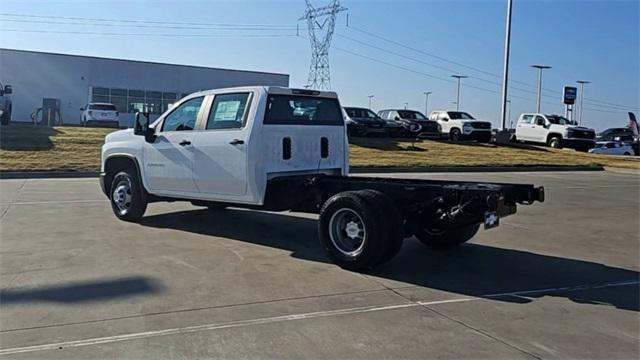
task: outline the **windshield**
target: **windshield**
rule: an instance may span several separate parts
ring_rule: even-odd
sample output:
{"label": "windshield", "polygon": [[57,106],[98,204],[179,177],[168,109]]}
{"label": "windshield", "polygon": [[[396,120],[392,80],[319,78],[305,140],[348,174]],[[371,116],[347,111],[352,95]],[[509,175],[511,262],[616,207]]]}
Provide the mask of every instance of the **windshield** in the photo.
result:
{"label": "windshield", "polygon": [[269,95],[268,98],[267,108],[264,120],[264,124],[279,125],[329,125],[342,126],[344,123],[341,110],[337,99],[292,95]]}
{"label": "windshield", "polygon": [[345,108],[345,110],[349,116],[349,117],[354,118],[358,118],[375,119],[379,118],[374,112],[368,109],[358,108]]}
{"label": "windshield", "polygon": [[546,116],[550,123],[560,125],[575,125],[575,123],[570,120],[569,120],[564,117],[557,115],[546,115]]}
{"label": "windshield", "polygon": [[96,110],[111,111],[115,111],[116,109],[115,105],[109,104],[90,104],[89,107],[90,110]]}
{"label": "windshield", "polygon": [[465,112],[448,112],[449,118],[453,120],[458,119],[463,119],[474,120],[474,118],[472,116]]}
{"label": "windshield", "polygon": [[422,120],[426,120],[426,117],[421,113],[417,111],[405,110],[399,110],[398,112],[401,118],[404,119]]}

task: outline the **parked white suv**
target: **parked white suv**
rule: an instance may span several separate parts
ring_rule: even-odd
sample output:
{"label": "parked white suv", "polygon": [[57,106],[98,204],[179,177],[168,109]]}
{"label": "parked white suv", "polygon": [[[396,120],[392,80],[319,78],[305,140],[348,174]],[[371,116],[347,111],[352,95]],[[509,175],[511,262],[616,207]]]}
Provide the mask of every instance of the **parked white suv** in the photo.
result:
{"label": "parked white suv", "polygon": [[85,126],[119,127],[119,113],[115,105],[108,103],[103,103],[93,102],[88,104],[82,109],[81,120],[82,125]]}
{"label": "parked white suv", "polygon": [[484,223],[486,229],[498,226],[500,217],[515,214],[517,204],[528,204],[544,200],[544,190],[531,185],[484,183],[415,179],[390,179],[378,177],[349,176],[346,128],[337,95],[332,92],[276,87],[242,87],[198,92],[185,97],[151,124],[137,114],[134,128],[109,133],[102,148],[101,185],[115,215],[122,220],[139,221],[149,202],[183,200],[218,211],[228,206],[275,211],[293,211],[319,214],[318,237],[329,259],[347,269],[364,270],[386,262],[397,254],[405,237],[414,235],[427,246],[440,248],[455,246],[470,240]]}
{"label": "parked white suv", "polygon": [[578,126],[573,122],[560,115],[547,115],[536,113],[523,113],[519,117],[516,129],[516,137],[517,141],[545,144],[550,147],[557,148],[567,147],[580,151],[587,151],[595,146],[595,131],[590,128]]}
{"label": "parked white suv", "polygon": [[441,127],[443,136],[453,141],[468,140],[475,140],[483,142],[490,142],[492,133],[492,126],[490,122],[477,120],[468,113],[459,111],[433,111],[430,115],[430,120],[437,121]]}

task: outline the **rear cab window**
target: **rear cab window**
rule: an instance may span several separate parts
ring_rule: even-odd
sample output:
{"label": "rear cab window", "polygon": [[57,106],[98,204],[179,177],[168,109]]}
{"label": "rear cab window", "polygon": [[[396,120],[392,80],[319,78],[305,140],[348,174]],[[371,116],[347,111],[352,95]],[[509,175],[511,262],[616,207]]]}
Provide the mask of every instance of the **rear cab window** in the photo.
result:
{"label": "rear cab window", "polygon": [[291,95],[269,94],[267,101],[267,106],[263,123],[266,125],[305,125],[344,126],[344,122],[338,101],[334,98],[328,98],[299,95]]}
{"label": "rear cab window", "polygon": [[89,107],[90,110],[112,111],[116,111],[116,107],[114,105],[108,104],[90,104]]}
{"label": "rear cab window", "polygon": [[248,110],[248,106],[251,94],[249,93],[231,93],[229,94],[220,94],[215,96],[208,117],[206,127],[207,130],[218,129],[236,129],[244,127]]}

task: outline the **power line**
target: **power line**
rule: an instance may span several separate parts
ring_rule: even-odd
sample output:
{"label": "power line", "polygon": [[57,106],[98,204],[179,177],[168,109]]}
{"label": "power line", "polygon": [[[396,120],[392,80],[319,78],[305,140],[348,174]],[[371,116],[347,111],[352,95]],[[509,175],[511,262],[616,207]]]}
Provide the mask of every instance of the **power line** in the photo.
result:
{"label": "power line", "polygon": [[270,31],[281,30],[295,30],[296,26],[280,27],[263,27],[246,25],[246,27],[234,26],[232,27],[219,25],[201,26],[186,26],[148,25],[128,24],[106,23],[89,23],[67,22],[40,20],[7,19],[0,19],[0,22],[34,23],[39,24],[54,24],[61,25],[84,26],[122,27],[137,28],[150,28],[173,29],[200,30],[225,30],[229,31],[242,30],[266,30]]}
{"label": "power line", "polygon": [[114,22],[133,23],[156,24],[164,25],[168,24],[177,25],[193,25],[216,26],[225,26],[229,27],[240,26],[276,27],[293,26],[289,24],[249,24],[227,23],[213,23],[191,22],[180,22],[160,21],[142,20],[124,19],[102,18],[76,17],[55,16],[49,15],[19,14],[13,13],[0,13],[3,16],[14,17],[37,18],[44,18],[57,19],[91,21]]}
{"label": "power line", "polygon": [[98,32],[72,31],[41,30],[11,29],[4,29],[0,28],[0,32],[14,32],[37,33],[69,34],[80,35],[118,36],[138,36],[161,37],[188,37],[211,38],[250,38],[273,37],[296,37],[296,34],[186,34],[164,33],[120,33]]}
{"label": "power line", "polygon": [[[494,77],[501,78],[501,75],[496,74],[479,68],[468,65],[455,61],[436,55],[430,53],[382,36],[373,33],[350,25],[347,28],[364,34],[369,36],[395,45],[436,59],[462,67]],[[637,107],[617,104],[612,103],[585,97],[584,99],[594,103],[596,102],[606,105],[610,107],[615,107],[623,109],[639,110]],[[535,86],[522,81],[511,79],[512,82],[535,88]],[[562,92],[545,88],[544,90],[556,93],[561,94]],[[544,95],[542,96],[549,97],[548,95]]]}

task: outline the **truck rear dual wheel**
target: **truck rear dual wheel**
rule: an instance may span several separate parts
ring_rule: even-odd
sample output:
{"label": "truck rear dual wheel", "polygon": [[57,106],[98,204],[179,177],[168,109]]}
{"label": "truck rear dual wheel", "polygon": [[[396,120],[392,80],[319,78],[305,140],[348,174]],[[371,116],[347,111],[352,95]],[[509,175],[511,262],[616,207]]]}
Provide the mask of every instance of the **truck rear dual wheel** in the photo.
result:
{"label": "truck rear dual wheel", "polygon": [[479,229],[480,225],[478,224],[475,224],[453,229],[444,230],[427,227],[414,230],[414,234],[418,240],[428,247],[436,249],[444,249],[451,248],[466,242],[475,236]]}
{"label": "truck rear dual wheel", "polygon": [[127,221],[136,222],[140,220],[146,210],[147,203],[143,196],[142,190],[136,169],[126,169],[117,173],[114,177],[111,183],[111,188],[109,196],[113,212],[119,219]]}
{"label": "truck rear dual wheel", "polygon": [[326,201],[321,210],[318,226],[319,238],[326,252],[333,262],[345,269],[358,271],[372,268],[387,261],[397,254],[402,245],[402,222],[400,214],[392,200],[383,193],[373,190],[360,190],[343,192],[335,195]]}

